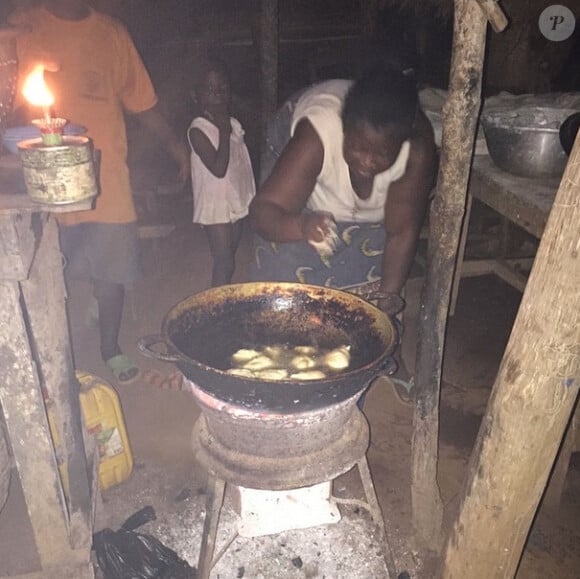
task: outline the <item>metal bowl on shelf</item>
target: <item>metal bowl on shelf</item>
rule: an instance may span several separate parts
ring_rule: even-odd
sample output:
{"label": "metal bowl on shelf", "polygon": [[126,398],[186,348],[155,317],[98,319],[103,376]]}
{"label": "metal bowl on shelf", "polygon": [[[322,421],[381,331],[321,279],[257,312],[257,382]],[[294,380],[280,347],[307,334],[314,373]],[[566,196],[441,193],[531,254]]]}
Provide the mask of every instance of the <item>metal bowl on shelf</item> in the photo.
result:
{"label": "metal bowl on shelf", "polygon": [[484,112],[482,116],[482,124],[490,157],[498,167],[513,175],[532,178],[556,178],[562,176],[567,162],[567,156],[560,141],[559,130],[563,122],[576,111],[568,109],[530,106],[512,110]]}

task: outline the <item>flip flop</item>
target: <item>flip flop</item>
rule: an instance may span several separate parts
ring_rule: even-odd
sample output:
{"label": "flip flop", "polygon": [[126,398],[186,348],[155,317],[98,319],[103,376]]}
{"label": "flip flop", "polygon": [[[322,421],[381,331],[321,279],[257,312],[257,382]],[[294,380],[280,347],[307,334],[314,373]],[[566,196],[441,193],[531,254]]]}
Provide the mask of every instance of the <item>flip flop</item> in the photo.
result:
{"label": "flip flop", "polygon": [[107,360],[106,363],[109,368],[119,383],[125,385],[133,383],[140,378],[140,373],[139,369],[130,359],[126,354],[119,354]]}

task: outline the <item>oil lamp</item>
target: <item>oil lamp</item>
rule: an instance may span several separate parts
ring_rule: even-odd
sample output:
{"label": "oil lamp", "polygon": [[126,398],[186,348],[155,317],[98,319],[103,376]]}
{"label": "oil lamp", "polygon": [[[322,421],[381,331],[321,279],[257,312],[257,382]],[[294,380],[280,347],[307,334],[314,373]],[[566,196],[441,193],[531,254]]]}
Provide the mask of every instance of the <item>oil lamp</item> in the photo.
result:
{"label": "oil lamp", "polygon": [[25,80],[22,91],[25,98],[32,105],[40,108],[42,112],[42,118],[33,120],[32,123],[39,128],[43,143],[48,146],[55,145],[61,145],[63,142],[63,130],[66,123],[66,119],[51,117],[51,108],[54,103],[54,97],[46,85],[44,78],[44,67],[38,64]]}
{"label": "oil lamp", "polygon": [[89,200],[97,195],[98,191],[95,167],[93,160],[94,149],[90,139],[83,136],[64,136],[63,131],[68,120],[52,116],[51,111],[55,99],[44,81],[44,67],[38,64],[25,80],[22,92],[30,104],[39,108],[42,112],[41,118],[32,121],[40,130],[41,138],[26,140],[17,144],[23,168],[24,178],[28,194],[33,200],[46,204],[64,205]]}

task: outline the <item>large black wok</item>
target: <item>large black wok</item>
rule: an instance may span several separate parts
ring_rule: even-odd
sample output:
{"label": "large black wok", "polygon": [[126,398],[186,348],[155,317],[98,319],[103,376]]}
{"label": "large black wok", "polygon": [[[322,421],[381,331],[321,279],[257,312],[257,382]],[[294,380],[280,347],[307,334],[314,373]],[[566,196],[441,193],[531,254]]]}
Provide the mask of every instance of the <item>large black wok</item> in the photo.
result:
{"label": "large black wok", "polygon": [[[367,301],[344,291],[304,284],[260,282],[222,286],[193,295],[171,308],[163,320],[161,335],[143,337],[139,342],[139,349],[146,355],[160,360],[174,362],[184,375],[207,393],[232,404],[267,411],[291,413],[317,409],[346,399],[363,390],[392,361],[389,357],[397,344],[396,331],[388,316]],[[272,381],[234,376],[225,372],[230,366],[230,356],[240,348],[258,348],[276,344],[300,345],[307,344],[329,349],[344,344],[351,344],[351,364],[348,370],[324,379],[309,381]],[[159,352],[158,344],[164,344],[164,352]]]}

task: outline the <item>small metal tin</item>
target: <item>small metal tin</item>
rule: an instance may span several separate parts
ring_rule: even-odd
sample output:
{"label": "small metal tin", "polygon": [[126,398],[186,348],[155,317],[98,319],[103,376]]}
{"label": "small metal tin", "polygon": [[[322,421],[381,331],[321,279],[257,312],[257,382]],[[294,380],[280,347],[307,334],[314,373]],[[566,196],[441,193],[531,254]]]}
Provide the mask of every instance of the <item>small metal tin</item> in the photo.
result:
{"label": "small metal tin", "polygon": [[88,138],[83,136],[64,136],[62,145],[52,146],[44,144],[43,139],[30,139],[18,143],[19,154],[23,167],[24,178],[28,194],[35,201],[46,204],[55,204],[59,205],[75,203],[95,197],[98,193],[98,187],[94,162],[92,141]]}

